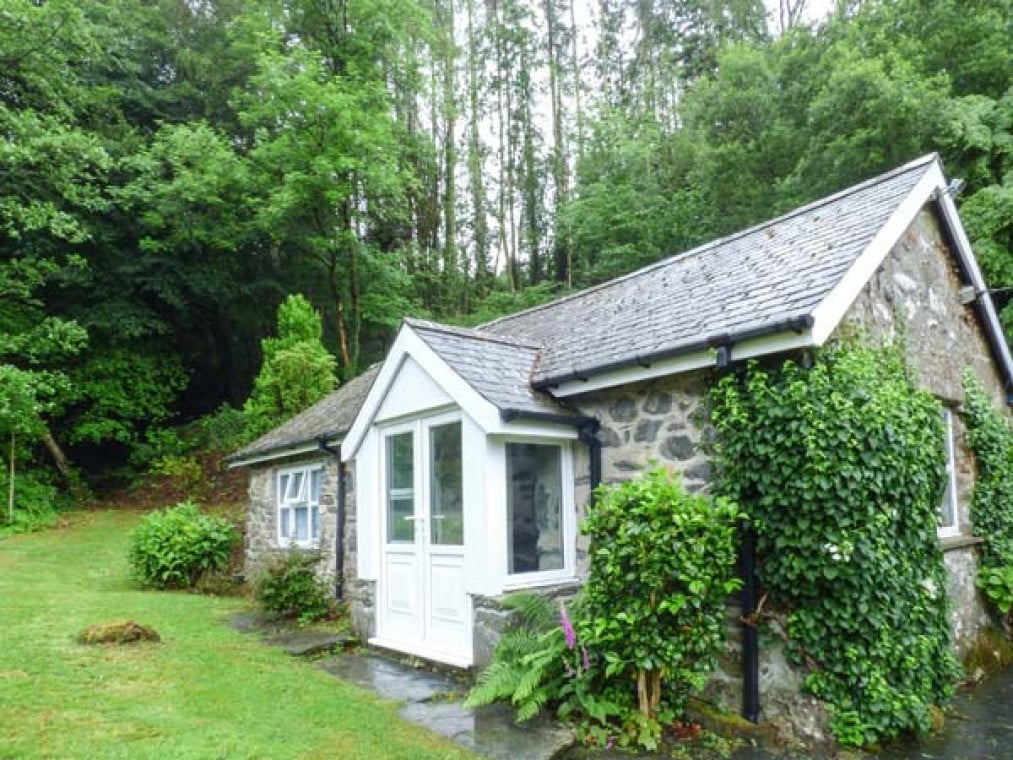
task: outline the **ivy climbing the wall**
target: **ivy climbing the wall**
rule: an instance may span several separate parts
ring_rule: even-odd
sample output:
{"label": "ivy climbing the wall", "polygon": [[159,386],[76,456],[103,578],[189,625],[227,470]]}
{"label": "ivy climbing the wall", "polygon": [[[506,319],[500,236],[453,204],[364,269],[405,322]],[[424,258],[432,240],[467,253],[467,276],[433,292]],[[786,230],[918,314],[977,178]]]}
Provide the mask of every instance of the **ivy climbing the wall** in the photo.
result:
{"label": "ivy climbing the wall", "polygon": [[930,727],[930,707],[948,698],[959,667],[949,645],[945,570],[937,536],[937,512],[944,484],[943,430],[938,400],[911,384],[900,350],[848,344],[824,352],[811,369],[789,361],[774,371],[752,364],[741,375],[725,377],[712,392],[712,420],[717,433],[715,447],[719,490],[743,506],[758,529],[759,574],[770,606],[787,614],[788,652],[796,663],[809,666],[806,688],[827,703],[832,729],[842,745],[871,745],[911,732],[922,733]]}
{"label": "ivy climbing the wall", "polygon": [[994,407],[980,382],[969,369],[964,376],[964,417],[967,427],[967,441],[975,456],[976,464],[976,475],[971,507],[971,516],[976,534],[986,538],[982,553],[982,565],[979,575],[979,585],[1006,620],[1008,626],[1013,622],[1013,433],[1007,420]]}

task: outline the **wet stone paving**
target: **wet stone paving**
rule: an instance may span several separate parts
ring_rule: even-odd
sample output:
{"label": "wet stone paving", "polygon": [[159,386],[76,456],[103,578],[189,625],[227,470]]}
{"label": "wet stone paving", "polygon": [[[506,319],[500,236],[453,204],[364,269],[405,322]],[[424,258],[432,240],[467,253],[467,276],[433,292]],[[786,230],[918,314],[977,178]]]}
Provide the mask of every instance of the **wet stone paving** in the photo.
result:
{"label": "wet stone paving", "polygon": [[[513,711],[503,705],[469,710],[462,705],[468,683],[454,676],[416,668],[366,650],[323,657],[317,664],[329,674],[370,691],[383,698],[403,703],[400,714],[403,718],[442,735],[492,760],[604,760],[671,756],[574,749],[573,731],[549,719],[536,719],[519,726],[514,720]],[[948,707],[945,730],[918,743],[888,748],[875,757],[884,760],[1013,760],[1013,666],[973,688],[957,694]],[[236,616],[231,622],[239,631],[260,633],[267,643],[282,647],[294,655],[318,655],[343,649],[348,639],[325,631],[299,630],[279,630],[256,614]],[[781,752],[747,746],[733,750],[729,760],[810,760],[820,756],[795,752]],[[702,751],[701,758],[714,756]],[[698,754],[690,749],[689,757]]]}

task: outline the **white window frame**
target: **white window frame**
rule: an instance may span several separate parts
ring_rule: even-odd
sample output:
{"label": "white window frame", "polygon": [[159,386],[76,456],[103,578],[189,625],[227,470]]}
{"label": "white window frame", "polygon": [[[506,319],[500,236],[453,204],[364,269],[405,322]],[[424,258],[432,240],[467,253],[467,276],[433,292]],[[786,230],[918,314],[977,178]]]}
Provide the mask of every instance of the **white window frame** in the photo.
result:
{"label": "white window frame", "polygon": [[[944,427],[944,442],[946,458],[946,475],[948,487],[944,491],[938,509],[938,513],[940,520],[937,531],[939,537],[946,538],[960,535],[959,503],[957,490],[956,465],[956,455],[954,431],[954,411],[949,405],[943,405],[942,412]],[[944,509],[947,505],[952,516],[952,524],[943,524],[941,520],[945,513]]]}
{"label": "white window frame", "polygon": [[[315,548],[319,545],[322,533],[322,514],[320,508],[320,493],[315,501],[312,497],[311,480],[314,473],[320,473],[320,489],[322,493],[326,471],[322,464],[316,463],[279,469],[276,475],[276,496],[275,500],[276,538],[279,547]],[[295,538],[295,509],[302,506],[307,507],[308,539],[300,541]],[[288,486],[292,484],[292,477],[301,474],[301,483],[299,491],[293,494],[284,493],[282,488],[283,482]],[[288,518],[288,526],[283,525],[284,516]],[[314,536],[314,524],[318,530]],[[283,534],[286,527],[288,535]],[[314,512],[317,518],[314,522]]]}
{"label": "white window frame", "polygon": [[[506,479],[508,451],[507,444],[533,444],[559,447],[560,453],[561,500],[563,539],[563,567],[559,569],[511,574],[509,564],[509,547],[504,543],[504,590],[512,590],[542,586],[571,581],[576,578],[576,517],[574,463],[571,442],[566,440],[511,436],[502,440],[503,454],[504,484],[508,485]],[[504,490],[503,499],[503,541],[508,542],[512,539],[507,504],[508,494]]]}
{"label": "white window frame", "polygon": [[[464,456],[465,437],[464,416],[459,409],[439,410],[409,419],[377,425],[380,468],[380,482],[382,489],[380,545],[385,546],[408,546],[418,542],[418,535],[410,542],[390,543],[389,530],[389,507],[390,495],[388,481],[387,440],[392,436],[409,432],[413,434],[413,475],[414,523],[418,526],[419,511],[421,506],[419,499],[425,498],[428,502],[431,471],[430,429],[456,423],[461,425],[462,445],[462,460]],[[431,533],[425,535],[425,546],[446,546],[456,548],[456,545],[431,544]],[[462,519],[465,526],[468,521],[467,501],[462,504]],[[432,515],[427,514],[420,529],[428,531]],[[467,476],[462,467],[462,485]],[[465,533],[461,539],[466,542]]]}

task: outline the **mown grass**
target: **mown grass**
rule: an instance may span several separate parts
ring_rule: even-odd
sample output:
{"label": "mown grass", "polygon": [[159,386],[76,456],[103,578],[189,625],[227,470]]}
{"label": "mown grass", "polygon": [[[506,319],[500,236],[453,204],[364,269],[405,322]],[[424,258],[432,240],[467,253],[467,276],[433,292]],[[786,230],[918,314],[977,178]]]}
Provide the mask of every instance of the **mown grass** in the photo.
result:
{"label": "mown grass", "polygon": [[[74,514],[66,527],[0,540],[0,758],[272,758],[410,759],[474,757],[468,752],[396,716],[396,707],[235,631],[224,624],[228,614],[244,606],[243,601],[138,589],[129,579],[125,557],[127,535],[138,515],[111,511]],[[88,624],[128,618],[152,626],[162,635],[162,643],[120,647],[90,647],[76,644],[75,635]]]}

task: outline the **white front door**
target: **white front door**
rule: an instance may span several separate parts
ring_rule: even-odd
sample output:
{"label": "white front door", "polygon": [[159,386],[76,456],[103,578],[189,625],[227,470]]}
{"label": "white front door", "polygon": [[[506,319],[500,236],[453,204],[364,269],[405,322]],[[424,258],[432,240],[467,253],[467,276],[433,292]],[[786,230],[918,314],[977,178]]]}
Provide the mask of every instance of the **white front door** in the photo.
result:
{"label": "white front door", "polygon": [[464,589],[463,479],[460,418],[443,416],[386,429],[381,439],[384,476],[382,569],[378,597],[379,609],[377,639],[379,645],[462,666],[472,664],[471,628],[472,618],[470,598]]}

